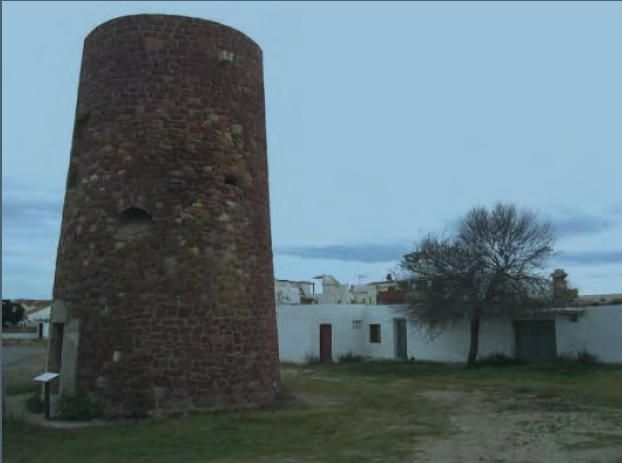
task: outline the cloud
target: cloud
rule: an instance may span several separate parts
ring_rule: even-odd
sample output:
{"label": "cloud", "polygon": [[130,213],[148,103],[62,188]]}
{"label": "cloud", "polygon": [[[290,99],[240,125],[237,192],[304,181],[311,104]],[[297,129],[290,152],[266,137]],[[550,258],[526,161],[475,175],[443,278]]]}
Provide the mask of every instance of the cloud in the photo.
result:
{"label": "cloud", "polygon": [[52,286],[56,251],[62,213],[62,193],[40,185],[31,186],[11,178],[3,177],[2,220],[3,239],[2,274],[3,296],[10,297],[48,297]]}
{"label": "cloud", "polygon": [[561,238],[572,236],[591,234],[597,233],[608,230],[615,225],[612,221],[607,219],[585,215],[575,215],[570,217],[553,219],[551,222],[554,231],[557,236]]}
{"label": "cloud", "polygon": [[3,223],[3,231],[7,232],[16,231],[20,232],[27,231],[34,231],[38,229],[53,227],[55,231],[61,221],[63,200],[62,193],[40,185],[34,187],[9,177],[3,179],[2,217]]}
{"label": "cloud", "polygon": [[361,244],[357,245],[341,245],[315,246],[292,246],[278,247],[274,249],[275,254],[286,255],[291,255],[305,258],[316,259],[330,259],[346,261],[355,261],[368,263],[377,262],[384,262],[400,260],[404,255],[412,250],[407,245],[377,244]]}
{"label": "cloud", "polygon": [[49,298],[51,294],[55,267],[53,259],[45,252],[38,253],[39,249],[34,248],[29,252],[13,252],[8,256],[3,255],[2,270],[2,274],[3,298]]}
{"label": "cloud", "polygon": [[[413,248],[406,245],[392,244],[354,244],[349,245],[305,246],[290,246],[276,247],[273,252],[277,255],[288,255],[308,259],[324,259],[354,262],[372,263],[398,261]],[[614,251],[562,251],[552,260],[557,265],[588,265],[622,264],[622,251],[612,250]]]}
{"label": "cloud", "polygon": [[20,223],[24,221],[55,220],[59,219],[62,213],[62,201],[60,204],[56,199],[50,198],[24,197],[7,197],[3,200],[2,215],[3,221],[8,221],[11,223]]}
{"label": "cloud", "polygon": [[587,265],[612,264],[622,264],[622,250],[620,251],[592,251],[570,252],[562,252],[555,260],[560,263],[564,264]]}
{"label": "cloud", "polygon": [[[575,208],[562,205],[554,205],[548,209],[553,211],[550,217],[551,226],[554,233],[557,238],[563,238],[596,234],[609,230],[618,226],[622,223],[617,215],[622,215],[622,204],[607,209],[603,214],[587,214]],[[442,221],[446,229],[455,231],[457,229],[460,219],[450,219]],[[538,220],[545,218],[548,214],[543,216],[539,216]]]}

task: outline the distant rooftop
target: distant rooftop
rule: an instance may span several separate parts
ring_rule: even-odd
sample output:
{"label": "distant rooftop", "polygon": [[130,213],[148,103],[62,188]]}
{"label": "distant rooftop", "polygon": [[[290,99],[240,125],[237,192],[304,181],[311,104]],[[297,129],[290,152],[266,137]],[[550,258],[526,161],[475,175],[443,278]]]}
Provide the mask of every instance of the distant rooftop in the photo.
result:
{"label": "distant rooftop", "polygon": [[42,309],[52,304],[52,300],[46,300],[24,299],[12,299],[12,302],[18,303],[23,306],[26,314],[32,313]]}
{"label": "distant rooftop", "polygon": [[302,284],[314,284],[313,282],[307,281],[288,280],[286,279],[275,279],[275,281],[291,283]]}
{"label": "distant rooftop", "polygon": [[576,301],[574,301],[572,305],[576,305],[580,306],[587,305],[597,305],[618,304],[622,304],[622,293],[612,293],[608,294],[581,295],[580,295]]}

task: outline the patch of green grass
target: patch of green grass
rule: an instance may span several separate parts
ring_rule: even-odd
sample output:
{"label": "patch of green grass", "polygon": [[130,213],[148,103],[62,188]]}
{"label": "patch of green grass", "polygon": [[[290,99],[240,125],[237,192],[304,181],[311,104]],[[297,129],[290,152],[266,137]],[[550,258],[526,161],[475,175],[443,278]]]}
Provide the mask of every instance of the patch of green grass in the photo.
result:
{"label": "patch of green grass", "polygon": [[[380,413],[374,417],[354,408],[341,408],[338,410],[291,410],[231,413],[194,416],[184,419],[174,419],[133,424],[115,424],[100,428],[60,431],[41,430],[17,422],[5,427],[5,461],[35,461],[39,458],[68,462],[84,461],[87,456],[89,462],[158,462],[181,461],[187,462],[218,461],[283,461],[287,458],[297,461],[331,461],[335,462],[358,461],[400,461],[411,449],[407,447],[400,448],[396,443],[412,438],[415,429],[410,426],[411,416],[393,416],[388,429],[387,413]],[[36,441],[31,440],[36,435]]]}
{"label": "patch of green grass", "polygon": [[13,462],[47,460],[78,462],[88,457],[88,462],[163,462],[176,461],[193,462],[216,461],[220,462],[257,461],[275,462],[284,461],[362,462],[371,461],[402,461],[412,454],[414,442],[422,437],[445,435],[450,427],[447,415],[431,402],[412,396],[408,383],[397,383],[390,388],[362,378],[358,381],[321,375],[317,372],[290,374],[286,369],[283,375],[289,398],[276,407],[258,410],[191,415],[187,418],[148,420],[132,424],[120,422],[101,427],[66,430],[39,429],[18,421],[5,424],[4,435],[5,461]]}
{"label": "patch of green grass", "polygon": [[564,445],[568,450],[579,450],[599,448],[610,446],[622,446],[622,437],[618,434],[598,432],[584,432],[576,434],[586,440]]}
{"label": "patch of green grass", "polygon": [[41,384],[33,381],[26,382],[20,382],[10,383],[6,385],[6,394],[10,395],[29,394],[41,391]]}
{"label": "patch of green grass", "polygon": [[348,353],[338,357],[338,362],[340,363],[357,362],[361,362],[365,360],[365,357],[364,357],[360,355],[356,355],[351,352],[349,353]]}
{"label": "patch of green grass", "polygon": [[559,402],[595,403],[622,406],[622,368],[587,365],[554,364],[547,366],[510,365],[499,368],[488,366],[472,369],[461,366],[399,361],[365,361],[342,364],[282,367],[284,398],[276,406],[255,410],[191,415],[185,418],[154,419],[135,422],[115,422],[99,427],[59,430],[41,429],[16,420],[4,422],[4,462],[54,461],[73,462],[185,462],[330,462],[413,461],[417,442],[427,438],[445,438],[458,431],[451,425],[449,403],[426,398],[423,392],[448,389],[463,391],[501,391],[509,397],[530,393],[534,403]]}
{"label": "patch of green grass", "polygon": [[576,401],[583,404],[622,407],[622,365],[612,365],[586,364],[574,362],[554,362],[546,364],[528,364],[506,365],[501,368],[494,366],[480,366],[476,368],[466,368],[462,365],[447,365],[436,363],[397,361],[371,361],[339,365],[323,365],[312,367],[316,370],[349,376],[368,376],[378,381],[391,382],[396,378],[413,379],[413,387],[423,389],[457,387],[464,390],[491,389],[509,390],[518,393],[544,394]]}

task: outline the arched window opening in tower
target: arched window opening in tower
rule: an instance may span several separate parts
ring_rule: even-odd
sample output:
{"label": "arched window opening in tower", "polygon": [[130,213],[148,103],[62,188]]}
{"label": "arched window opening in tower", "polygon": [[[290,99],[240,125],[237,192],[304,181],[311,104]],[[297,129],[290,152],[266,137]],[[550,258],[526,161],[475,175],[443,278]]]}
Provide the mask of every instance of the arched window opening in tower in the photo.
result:
{"label": "arched window opening in tower", "polygon": [[224,182],[226,185],[233,186],[239,186],[239,180],[236,176],[232,175],[227,175],[225,178]]}
{"label": "arched window opening in tower", "polygon": [[131,239],[143,235],[151,229],[152,225],[152,218],[150,214],[143,209],[135,207],[130,207],[121,212],[119,226],[117,234],[117,238],[124,239]]}

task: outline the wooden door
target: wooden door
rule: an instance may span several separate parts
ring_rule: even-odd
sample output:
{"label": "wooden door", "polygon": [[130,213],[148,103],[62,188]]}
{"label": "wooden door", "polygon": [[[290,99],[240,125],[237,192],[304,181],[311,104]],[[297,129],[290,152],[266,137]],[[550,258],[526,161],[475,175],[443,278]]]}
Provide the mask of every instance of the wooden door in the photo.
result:
{"label": "wooden door", "polygon": [[398,319],[394,319],[394,331],[395,353],[395,357],[403,359],[407,359],[407,328],[406,321],[403,317]]}
{"label": "wooden door", "polygon": [[320,361],[323,363],[327,363],[332,362],[332,324],[320,324]]}

